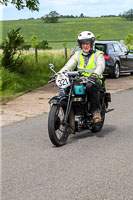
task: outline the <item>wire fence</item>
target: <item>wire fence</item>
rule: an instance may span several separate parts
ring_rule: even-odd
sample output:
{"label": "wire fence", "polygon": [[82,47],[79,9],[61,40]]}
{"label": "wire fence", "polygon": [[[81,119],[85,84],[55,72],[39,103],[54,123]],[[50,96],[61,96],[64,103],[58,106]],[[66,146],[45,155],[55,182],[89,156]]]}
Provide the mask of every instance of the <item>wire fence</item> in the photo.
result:
{"label": "wire fence", "polygon": [[[68,58],[68,50],[69,48],[69,53],[70,55],[70,50],[71,48],[71,52],[77,44],[77,42],[73,40],[74,41],[69,40],[71,41],[61,41],[63,40],[58,41],[54,40],[56,41],[50,41],[44,40],[42,41],[38,41],[36,46],[33,49],[31,42],[25,42],[17,48],[17,50],[23,52],[21,51],[26,52],[31,52],[35,54],[35,59],[37,62],[38,56],[38,55],[41,51],[41,53],[45,51],[43,50],[51,50],[52,53],[56,51],[57,53],[60,52],[64,53],[65,59],[66,61]],[[10,49],[14,49],[14,47],[10,47]],[[0,48],[1,49],[2,49],[1,45]],[[0,55],[2,52],[1,50]],[[63,51],[60,51],[61,50]]]}
{"label": "wire fence", "polygon": [[[45,40],[41,40],[43,41],[38,41],[37,49],[43,49],[41,50],[50,49],[60,49],[64,48],[64,46],[67,48],[74,48],[77,43],[77,41],[75,40],[62,40],[56,41],[58,40],[51,40],[49,41]],[[32,48],[31,41],[27,41],[25,42],[20,46],[18,47],[19,51],[20,49],[23,50],[30,50],[28,49]],[[116,39],[114,40],[115,39],[111,39],[107,41],[115,41]],[[118,39],[116,40],[119,41],[123,41],[125,40]],[[0,45],[0,49],[2,49],[1,44]]]}
{"label": "wire fence", "polygon": [[[75,40],[62,41],[62,40],[57,41],[55,40],[56,41],[51,41],[43,40],[43,44],[42,41],[38,41],[38,43],[35,48],[32,48],[31,42],[28,41],[24,43],[16,49],[19,51],[20,49],[20,51],[33,52],[35,55],[35,59],[37,62],[38,56],[38,52],[39,54],[41,49],[41,54],[43,50],[56,50],[58,51],[56,52],[60,52],[57,50],[60,50],[62,49],[63,54],[64,52],[65,60],[69,59],[68,58],[68,54],[70,54],[77,44],[77,41]],[[122,41],[122,42],[125,40],[116,40],[118,41]],[[1,45],[0,48],[1,50]],[[55,51],[51,51],[54,52],[55,52]],[[11,46],[10,48],[12,48]],[[39,45],[40,44],[42,45]]]}

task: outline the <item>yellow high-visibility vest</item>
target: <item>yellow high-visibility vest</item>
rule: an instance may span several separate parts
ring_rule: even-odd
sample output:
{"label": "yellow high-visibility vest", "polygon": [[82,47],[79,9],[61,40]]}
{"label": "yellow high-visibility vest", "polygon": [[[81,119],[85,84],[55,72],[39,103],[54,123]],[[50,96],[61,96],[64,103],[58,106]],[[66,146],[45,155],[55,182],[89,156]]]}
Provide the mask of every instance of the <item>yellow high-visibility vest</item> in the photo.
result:
{"label": "yellow high-visibility vest", "polygon": [[[81,51],[77,51],[75,54],[78,65],[77,66],[77,70],[83,74],[81,75],[87,76],[89,77],[94,71],[96,68],[96,60],[99,54],[105,54],[101,51],[97,51],[94,53],[92,53],[89,59],[87,66],[85,66],[84,61],[84,59],[82,53],[82,49]],[[99,77],[101,78],[104,76],[102,75]]]}

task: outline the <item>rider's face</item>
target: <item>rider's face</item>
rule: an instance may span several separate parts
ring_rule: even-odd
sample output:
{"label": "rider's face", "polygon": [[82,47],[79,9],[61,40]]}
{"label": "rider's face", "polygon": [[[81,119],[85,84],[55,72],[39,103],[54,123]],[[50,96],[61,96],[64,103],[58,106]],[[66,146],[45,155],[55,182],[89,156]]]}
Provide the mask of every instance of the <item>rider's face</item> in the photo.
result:
{"label": "rider's face", "polygon": [[85,43],[81,44],[81,45],[83,52],[88,53],[91,47],[91,44],[89,43]]}

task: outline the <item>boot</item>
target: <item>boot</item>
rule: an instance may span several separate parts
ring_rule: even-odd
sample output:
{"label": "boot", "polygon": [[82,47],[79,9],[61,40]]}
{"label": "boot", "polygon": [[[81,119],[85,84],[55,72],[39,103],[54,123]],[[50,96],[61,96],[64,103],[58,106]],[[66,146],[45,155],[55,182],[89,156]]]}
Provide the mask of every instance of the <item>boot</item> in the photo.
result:
{"label": "boot", "polygon": [[93,122],[96,123],[101,122],[101,113],[97,111],[95,112],[93,112]]}

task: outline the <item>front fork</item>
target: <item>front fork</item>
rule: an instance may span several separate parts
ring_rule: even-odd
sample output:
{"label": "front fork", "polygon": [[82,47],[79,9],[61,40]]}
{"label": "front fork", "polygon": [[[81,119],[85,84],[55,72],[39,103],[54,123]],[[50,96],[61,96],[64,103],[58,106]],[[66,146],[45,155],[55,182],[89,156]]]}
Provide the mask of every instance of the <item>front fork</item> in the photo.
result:
{"label": "front fork", "polygon": [[67,106],[65,116],[64,123],[68,125],[68,120],[70,113],[72,102],[72,94],[73,88],[73,84],[72,82],[69,93],[68,98]]}

